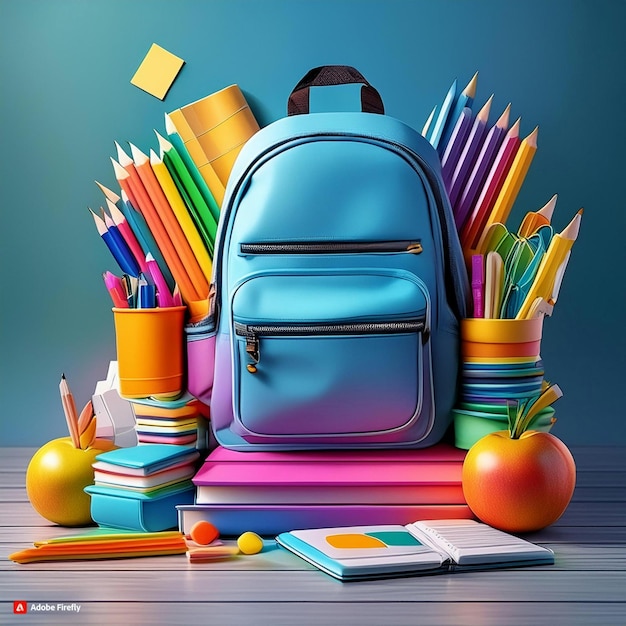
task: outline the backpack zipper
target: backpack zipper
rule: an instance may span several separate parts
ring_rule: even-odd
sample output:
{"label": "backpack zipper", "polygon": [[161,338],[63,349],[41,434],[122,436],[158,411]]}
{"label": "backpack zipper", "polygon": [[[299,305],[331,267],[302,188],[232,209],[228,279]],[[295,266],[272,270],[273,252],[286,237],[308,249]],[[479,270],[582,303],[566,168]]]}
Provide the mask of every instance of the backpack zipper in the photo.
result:
{"label": "backpack zipper", "polygon": [[259,336],[299,336],[334,335],[381,334],[411,333],[423,332],[425,328],[425,320],[405,320],[407,321],[383,322],[347,322],[331,324],[327,323],[253,324],[246,324],[235,322],[234,326],[236,335],[244,337],[246,342],[246,352],[252,361],[246,368],[252,373],[256,372],[256,365],[260,360]]}
{"label": "backpack zipper", "polygon": [[[320,133],[305,133],[287,138],[280,142],[274,144],[252,162],[241,176],[237,186],[231,195],[231,202],[221,210],[229,215],[233,204],[238,195],[244,180],[267,159],[277,152],[282,152],[290,145],[296,145],[307,140],[318,139],[348,137],[358,140],[363,140],[390,149],[410,163],[413,168],[419,176],[423,176],[430,183],[425,187],[431,190],[429,194],[434,202],[441,223],[443,243],[443,252],[445,260],[446,289],[453,292],[450,295],[454,304],[453,309],[459,318],[467,316],[467,310],[469,289],[464,268],[461,262],[455,265],[452,260],[451,247],[451,235],[448,224],[450,217],[446,212],[443,187],[435,182],[436,177],[429,164],[417,154],[402,144],[386,138],[374,135],[361,135],[357,133],[322,132]],[[221,261],[221,249],[214,254],[219,268]],[[221,282],[221,273],[216,271],[218,290]],[[221,222],[228,221],[220,218]]]}
{"label": "backpack zipper", "polygon": [[402,241],[378,242],[323,241],[297,242],[276,242],[246,243],[240,244],[240,253],[245,254],[313,254],[336,253],[390,253],[407,252],[413,254],[420,254],[423,250],[420,240],[400,240]]}

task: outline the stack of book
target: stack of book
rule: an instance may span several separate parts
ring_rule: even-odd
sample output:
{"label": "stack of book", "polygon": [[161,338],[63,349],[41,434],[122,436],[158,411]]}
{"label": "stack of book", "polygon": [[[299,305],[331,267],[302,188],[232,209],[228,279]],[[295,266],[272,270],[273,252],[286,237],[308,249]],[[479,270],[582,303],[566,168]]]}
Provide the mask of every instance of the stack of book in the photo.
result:
{"label": "stack of book", "polygon": [[196,399],[189,400],[189,396],[174,401],[168,402],[131,401],[135,415],[138,444],[168,444],[181,446],[193,449],[206,450],[209,444],[208,423],[209,412],[208,408]]}
{"label": "stack of book", "polygon": [[91,516],[96,523],[102,526],[150,532],[167,530],[176,526],[176,504],[193,503],[195,490],[191,479],[196,471],[199,452],[186,447],[167,444],[153,444],[118,449],[98,455],[94,464],[94,484],[84,489],[91,495]]}
{"label": "stack of book", "polygon": [[186,534],[196,521],[207,520],[216,526],[222,535],[237,535],[251,529],[260,534],[273,535],[292,529],[343,525],[396,523],[405,524],[416,519],[471,518],[472,514],[464,498],[461,479],[465,451],[443,443],[423,450],[329,451],[294,452],[240,452],[218,447],[210,453],[193,479],[196,489],[195,504],[177,506],[179,529]]}

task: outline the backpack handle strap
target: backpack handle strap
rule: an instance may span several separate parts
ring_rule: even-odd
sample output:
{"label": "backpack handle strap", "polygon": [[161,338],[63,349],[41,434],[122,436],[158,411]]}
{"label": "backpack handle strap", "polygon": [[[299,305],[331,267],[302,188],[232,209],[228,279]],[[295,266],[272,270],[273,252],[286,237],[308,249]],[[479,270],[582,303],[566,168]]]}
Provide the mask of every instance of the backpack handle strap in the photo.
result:
{"label": "backpack handle strap", "polygon": [[351,66],[339,65],[328,65],[311,69],[298,83],[291,92],[288,101],[288,115],[305,114],[309,113],[309,99],[310,87],[342,85],[347,84],[362,84],[361,93],[361,108],[362,112],[384,114],[384,108],[382,100],[377,90],[371,86],[361,73]]}

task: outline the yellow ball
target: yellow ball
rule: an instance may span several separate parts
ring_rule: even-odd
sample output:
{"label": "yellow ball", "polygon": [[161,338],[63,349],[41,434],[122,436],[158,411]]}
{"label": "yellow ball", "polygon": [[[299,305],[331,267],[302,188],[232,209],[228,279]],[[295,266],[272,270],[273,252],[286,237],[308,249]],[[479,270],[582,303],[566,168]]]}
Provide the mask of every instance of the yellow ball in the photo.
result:
{"label": "yellow ball", "polygon": [[116,447],[111,441],[104,439],[96,439],[91,447],[85,450],[75,448],[70,438],[66,437],[50,441],[40,448],[32,458],[27,468],[26,479],[27,495],[34,509],[47,520],[63,526],[83,526],[93,523],[90,511],[90,497],[83,489],[94,482],[94,472],[92,464],[98,454]]}
{"label": "yellow ball", "polygon": [[237,541],[237,545],[241,553],[249,555],[256,554],[262,551],[263,547],[263,540],[255,532],[247,531],[240,536]]}

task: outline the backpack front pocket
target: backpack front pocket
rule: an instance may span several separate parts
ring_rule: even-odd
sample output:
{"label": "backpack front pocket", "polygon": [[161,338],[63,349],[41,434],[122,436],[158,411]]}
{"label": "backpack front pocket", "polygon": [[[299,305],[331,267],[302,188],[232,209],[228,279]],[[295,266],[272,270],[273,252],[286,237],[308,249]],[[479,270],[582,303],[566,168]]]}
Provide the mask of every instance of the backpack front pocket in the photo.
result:
{"label": "backpack front pocket", "polygon": [[[361,435],[365,438],[413,427],[420,418],[425,387],[431,384],[430,352],[426,348],[428,332],[428,296],[417,276],[402,270],[370,270],[364,275],[362,270],[315,273],[266,273],[255,275],[239,285],[232,298],[233,326],[234,407],[236,420],[249,432],[274,439],[284,437],[322,438]],[[424,432],[428,432],[429,424],[424,423]]]}

